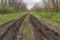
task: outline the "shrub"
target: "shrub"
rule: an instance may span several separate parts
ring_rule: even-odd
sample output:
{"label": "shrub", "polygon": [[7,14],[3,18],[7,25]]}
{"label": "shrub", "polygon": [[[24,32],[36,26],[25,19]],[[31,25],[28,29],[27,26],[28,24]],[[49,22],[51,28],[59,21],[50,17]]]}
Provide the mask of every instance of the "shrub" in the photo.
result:
{"label": "shrub", "polygon": [[1,7],[0,9],[0,13],[3,14],[15,12],[14,8],[12,7]]}

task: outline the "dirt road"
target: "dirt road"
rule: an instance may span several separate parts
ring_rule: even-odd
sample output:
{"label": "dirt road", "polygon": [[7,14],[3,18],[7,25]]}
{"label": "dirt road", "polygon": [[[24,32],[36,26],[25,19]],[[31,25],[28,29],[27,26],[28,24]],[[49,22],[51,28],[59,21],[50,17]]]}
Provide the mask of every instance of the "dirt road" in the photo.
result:
{"label": "dirt road", "polygon": [[[23,35],[19,34],[21,33],[21,30],[20,30],[22,26],[21,26],[23,22],[27,15],[29,19],[29,23],[33,26],[29,29],[32,31],[33,34],[34,32],[34,40],[60,40],[60,35],[57,31],[56,33],[53,29],[51,29],[46,25],[42,23],[38,20],[37,21],[37,17],[36,19],[33,15],[29,14],[26,14],[24,15],[18,19],[14,20],[11,21],[4,24],[0,26],[0,40],[22,40],[21,37]],[[28,27],[29,27],[29,26],[28,25]],[[32,29],[33,30],[31,30],[31,29]]]}
{"label": "dirt road", "polygon": [[20,30],[19,30],[23,22],[25,17],[27,16],[25,15],[20,18],[16,20],[14,20],[5,24],[6,25],[2,25],[2,27],[0,29],[0,40],[16,40],[16,39],[18,36],[18,34]]}
{"label": "dirt road", "polygon": [[59,34],[52,29],[48,28],[48,26],[42,23],[38,20],[37,21],[37,17],[36,19],[33,15],[29,14],[30,15],[29,20],[30,18],[30,23],[32,24],[35,31],[35,40],[60,40],[60,34]]}

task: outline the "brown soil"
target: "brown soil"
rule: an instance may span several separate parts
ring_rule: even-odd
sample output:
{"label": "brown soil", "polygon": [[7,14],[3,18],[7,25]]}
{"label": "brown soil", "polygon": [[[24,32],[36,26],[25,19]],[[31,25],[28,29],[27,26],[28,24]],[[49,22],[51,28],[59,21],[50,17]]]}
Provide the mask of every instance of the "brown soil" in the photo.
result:
{"label": "brown soil", "polygon": [[23,16],[22,17],[18,19],[7,23],[8,24],[2,25],[2,27],[0,29],[0,40],[16,40],[19,30],[19,27],[20,29],[22,22],[23,24],[24,18],[27,16],[25,15]]}
{"label": "brown soil", "polygon": [[[34,15],[28,14],[28,18],[29,18],[28,23],[28,25],[27,25],[31,33],[31,37],[32,39],[30,40],[60,40],[60,36],[59,32],[60,30],[58,31],[56,31],[48,27],[48,25],[46,25],[38,20],[36,20],[38,19],[33,16]],[[0,40],[22,40],[21,37],[20,32],[21,32],[20,28],[23,26],[21,26],[24,20],[27,15],[27,13],[25,16],[24,14],[21,18],[14,20],[13,20],[4,24],[0,26]]]}
{"label": "brown soil", "polygon": [[30,22],[33,26],[35,30],[35,40],[60,40],[60,35],[57,31],[56,33],[53,29],[51,29],[46,25],[42,23],[38,20],[32,15],[28,14],[30,15],[29,20],[30,18]]}

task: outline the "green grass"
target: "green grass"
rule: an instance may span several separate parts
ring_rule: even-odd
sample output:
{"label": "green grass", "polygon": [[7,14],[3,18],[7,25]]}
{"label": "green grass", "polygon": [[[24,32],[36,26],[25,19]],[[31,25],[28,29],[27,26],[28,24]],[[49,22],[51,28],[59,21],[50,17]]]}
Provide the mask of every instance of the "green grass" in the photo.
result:
{"label": "green grass", "polygon": [[50,23],[54,26],[60,26],[60,13],[52,13],[40,12],[33,12],[33,15],[36,17],[40,20],[42,20]]}
{"label": "green grass", "polygon": [[20,13],[13,13],[9,14],[2,14],[4,15],[0,14],[0,25],[6,22],[17,18],[23,14]]}
{"label": "green grass", "polygon": [[[28,26],[26,26],[26,22],[28,21],[28,17],[26,17],[24,21],[25,24],[23,25],[22,29],[22,33],[24,37],[23,36],[23,40],[31,40],[31,34],[29,28],[28,30]],[[27,23],[27,25],[28,25],[28,24]]]}
{"label": "green grass", "polygon": [[24,27],[22,28],[23,36],[24,36],[23,40],[30,40],[31,38],[30,39],[31,34],[28,28]]}

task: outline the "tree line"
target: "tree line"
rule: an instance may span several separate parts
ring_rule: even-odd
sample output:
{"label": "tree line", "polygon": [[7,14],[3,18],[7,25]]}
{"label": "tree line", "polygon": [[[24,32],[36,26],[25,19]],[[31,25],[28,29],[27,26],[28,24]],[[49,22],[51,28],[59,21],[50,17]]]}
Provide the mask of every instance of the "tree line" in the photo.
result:
{"label": "tree line", "polygon": [[[19,12],[24,12],[28,11],[26,5],[23,1],[24,0],[0,0],[0,13],[5,14],[6,13]],[[42,2],[38,4],[35,4],[29,11],[42,12],[60,12],[60,0],[42,0]]]}
{"label": "tree line", "polygon": [[60,0],[42,0],[42,3],[34,5],[32,9],[31,7],[31,10],[39,12],[60,12]]}
{"label": "tree line", "polygon": [[24,11],[22,12],[27,11],[27,9],[26,4],[22,1],[24,0],[0,0],[0,13],[6,13],[17,12],[21,12]]}

